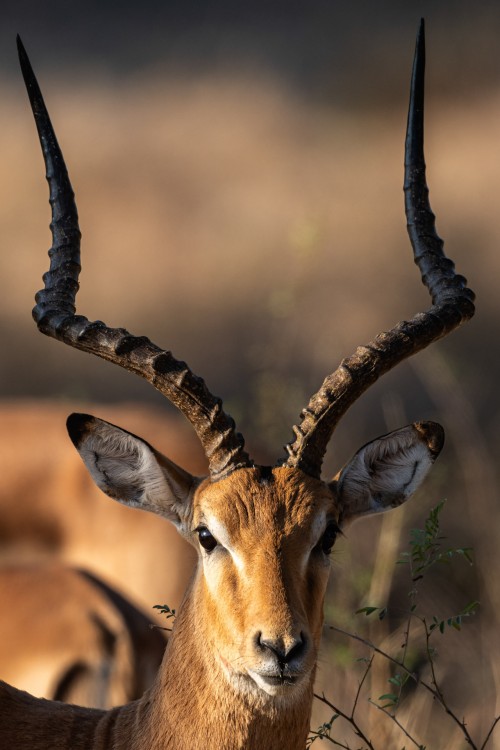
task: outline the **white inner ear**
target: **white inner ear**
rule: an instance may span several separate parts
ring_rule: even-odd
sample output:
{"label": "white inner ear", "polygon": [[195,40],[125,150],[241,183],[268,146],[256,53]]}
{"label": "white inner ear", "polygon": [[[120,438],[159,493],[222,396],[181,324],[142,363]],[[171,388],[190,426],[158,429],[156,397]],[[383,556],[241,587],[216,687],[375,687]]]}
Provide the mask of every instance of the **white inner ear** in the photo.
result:
{"label": "white inner ear", "polygon": [[364,446],[341,472],[337,487],[346,518],[367,513],[377,512],[398,506],[408,499],[419,486],[432,466],[433,460],[427,445],[414,427],[409,426],[378,439]]}
{"label": "white inner ear", "polygon": [[119,500],[126,500],[127,504],[139,506],[146,502],[156,506],[168,490],[167,484],[154,455],[147,445],[123,432],[116,432],[104,434],[99,429],[95,435],[91,434],[80,448],[81,455],[98,486],[104,491]]}
{"label": "white inner ear", "polygon": [[183,502],[187,497],[181,497],[180,489],[175,481],[168,482],[167,469],[162,467],[150,446],[138,438],[109,424],[96,421],[79,446],[78,450],[96,484],[108,495],[126,505],[152,511],[179,525]]}

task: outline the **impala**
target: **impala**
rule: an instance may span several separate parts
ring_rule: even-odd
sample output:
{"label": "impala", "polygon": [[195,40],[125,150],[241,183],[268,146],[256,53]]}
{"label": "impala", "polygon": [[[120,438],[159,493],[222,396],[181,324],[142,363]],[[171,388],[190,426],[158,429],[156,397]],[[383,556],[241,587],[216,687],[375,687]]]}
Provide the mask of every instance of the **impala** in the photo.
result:
{"label": "impala", "polygon": [[162,659],[166,642],[159,630],[151,627],[151,621],[119,594],[93,575],[52,561],[43,563],[7,565],[0,566],[0,601],[7,616],[0,617],[0,677],[37,695],[73,703],[106,708],[139,698],[152,683]]}
{"label": "impala", "polygon": [[328,377],[304,410],[286,455],[271,467],[254,465],[234,424],[204,384],[187,366],[146,339],[75,314],[74,300],[78,285],[80,231],[70,182],[44,103],[24,50],[20,47],[21,63],[44,154],[51,196],[53,242],[50,268],[33,314],[41,331],[75,347],[93,353],[142,376],[169,398],[189,419],[201,442],[209,463],[209,477],[199,479],[181,469],[140,438],[89,415],[73,414],[68,421],[69,434],[97,484],[110,496],[129,505],[149,510],[171,520],[198,551],[198,567],[184,600],[155,683],[140,700],[107,712],[79,708],[39,700],[5,685],[1,689],[0,739],[6,748],[107,748],[237,750],[303,750],[309,726],[317,652],[322,626],[322,606],[329,570],[329,554],[340,530],[358,516],[400,506],[420,484],[443,445],[443,429],[431,422],[417,422],[366,444],[331,482],[320,479],[323,455],[338,420],[367,387],[396,364],[446,334],[473,315],[473,295],[443,253],[428,201],[423,152],[424,25],[420,26],[412,78],[405,162],[406,215],[415,258],[433,301],[431,309],[377,336],[369,345],[360,347]]}

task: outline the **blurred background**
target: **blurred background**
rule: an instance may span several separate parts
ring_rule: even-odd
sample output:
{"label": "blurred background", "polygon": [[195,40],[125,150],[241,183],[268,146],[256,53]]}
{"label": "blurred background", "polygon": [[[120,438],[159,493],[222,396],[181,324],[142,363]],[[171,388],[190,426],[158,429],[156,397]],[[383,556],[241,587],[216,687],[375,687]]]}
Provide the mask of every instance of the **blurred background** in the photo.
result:
{"label": "blurred background", "polygon": [[[56,402],[54,414],[93,402],[95,414],[105,415],[99,405],[140,402],[170,423],[174,412],[151,387],[130,375],[39,335],[31,319],[33,296],[47,267],[46,250],[50,246],[48,194],[41,155],[16,59],[15,34],[20,32],[41,83],[76,192],[83,235],[80,313],[149,337],[187,362],[222,397],[257,461],[275,461],[291,437],[291,426],[324,377],[359,345],[430,304],[412,261],[403,212],[403,148],[409,80],[416,28],[422,15],[427,23],[426,151],[432,205],[446,249],[477,294],[477,314],[470,324],[383,378],[348,412],[333,439],[324,470],[333,475],[365,441],[417,418],[441,421],[448,435],[445,450],[419,498],[390,517],[359,522],[336,547],[329,619],[345,625],[359,606],[395,602],[395,609],[406,606],[407,581],[392,565],[410,532],[442,498],[448,498],[442,521],[449,543],[474,547],[476,564],[434,571],[423,598],[433,614],[450,615],[473,599],[482,601],[478,616],[441,645],[443,676],[459,714],[465,713],[479,736],[500,708],[499,579],[498,435],[500,427],[500,360],[496,349],[500,296],[498,292],[500,230],[497,189],[500,173],[500,4],[468,1],[367,3],[326,0],[230,2],[45,2],[2,2],[0,32],[0,159],[1,315],[0,393],[11,412],[19,403]],[[327,695],[340,686],[347,706],[358,682],[352,655],[338,637],[326,637],[320,677]],[[451,725],[431,704],[421,704],[417,726],[429,748],[461,747]],[[31,457],[24,452],[30,422],[13,434],[20,468],[28,473]],[[381,747],[401,747],[393,733]]]}

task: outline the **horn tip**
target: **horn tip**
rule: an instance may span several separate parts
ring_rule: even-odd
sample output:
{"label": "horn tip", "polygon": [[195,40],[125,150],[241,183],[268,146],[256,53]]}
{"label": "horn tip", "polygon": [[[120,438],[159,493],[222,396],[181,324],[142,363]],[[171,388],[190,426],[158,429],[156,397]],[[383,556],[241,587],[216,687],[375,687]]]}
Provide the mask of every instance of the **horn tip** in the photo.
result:
{"label": "horn tip", "polygon": [[22,65],[28,62],[28,58],[27,53],[21,38],[19,34],[16,34],[16,44],[18,52],[19,59]]}

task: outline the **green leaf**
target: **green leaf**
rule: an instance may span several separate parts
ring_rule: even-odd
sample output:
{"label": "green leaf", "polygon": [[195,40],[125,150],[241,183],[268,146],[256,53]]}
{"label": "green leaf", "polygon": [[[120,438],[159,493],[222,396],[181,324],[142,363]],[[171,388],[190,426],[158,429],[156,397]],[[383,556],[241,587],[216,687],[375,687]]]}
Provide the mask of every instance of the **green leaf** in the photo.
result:
{"label": "green leaf", "polygon": [[160,610],[161,613],[166,615],[167,619],[174,618],[175,618],[176,614],[176,610],[172,608],[171,609],[168,605],[164,604],[165,605],[153,605],[153,608],[156,609]]}
{"label": "green leaf", "polygon": [[368,616],[380,609],[379,607],[374,607],[368,606],[357,610],[354,614],[365,614],[365,616]]}
{"label": "green leaf", "polygon": [[467,616],[473,614],[475,614],[477,610],[480,605],[479,601],[476,600],[471,602],[463,609],[461,613],[463,616]]}
{"label": "green leaf", "polygon": [[388,700],[392,702],[393,703],[397,703],[398,699],[397,695],[393,693],[389,693],[379,696],[378,700],[380,701],[384,700]]}
{"label": "green leaf", "polygon": [[404,676],[398,673],[396,673],[396,674],[388,679],[388,682],[395,685],[399,688],[406,682],[407,675]]}

